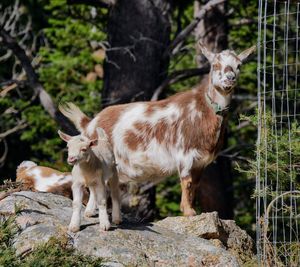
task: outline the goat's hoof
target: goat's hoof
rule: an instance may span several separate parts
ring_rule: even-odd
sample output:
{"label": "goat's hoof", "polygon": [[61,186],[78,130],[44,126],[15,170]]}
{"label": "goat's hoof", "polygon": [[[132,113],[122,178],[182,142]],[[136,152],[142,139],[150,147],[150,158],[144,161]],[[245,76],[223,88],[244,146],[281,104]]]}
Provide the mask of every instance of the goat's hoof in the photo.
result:
{"label": "goat's hoof", "polygon": [[106,222],[100,222],[99,226],[100,228],[100,230],[105,231],[109,230],[111,225],[110,226],[110,222],[108,221],[104,221]]}
{"label": "goat's hoof", "polygon": [[84,216],[87,217],[92,217],[96,215],[96,212],[95,211],[91,211],[87,210],[84,212]]}
{"label": "goat's hoof", "polygon": [[117,225],[121,224],[122,223],[122,219],[120,218],[114,218],[116,219],[112,219],[112,222]]}
{"label": "goat's hoof", "polygon": [[194,209],[190,208],[188,209],[184,209],[183,214],[185,216],[195,216],[196,215],[196,211]]}
{"label": "goat's hoof", "polygon": [[80,226],[74,225],[69,225],[68,230],[71,232],[75,233],[79,231],[80,231]]}

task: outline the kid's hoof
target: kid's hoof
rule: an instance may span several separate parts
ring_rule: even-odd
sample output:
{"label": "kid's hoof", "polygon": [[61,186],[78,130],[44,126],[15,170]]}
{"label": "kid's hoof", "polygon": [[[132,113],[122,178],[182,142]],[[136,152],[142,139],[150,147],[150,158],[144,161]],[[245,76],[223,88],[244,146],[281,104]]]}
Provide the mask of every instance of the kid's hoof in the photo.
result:
{"label": "kid's hoof", "polygon": [[80,226],[74,225],[69,225],[68,230],[71,232],[75,233],[79,231],[80,231]]}
{"label": "kid's hoof", "polygon": [[99,224],[100,230],[105,231],[109,230],[111,225],[110,226],[110,222],[108,221],[104,222],[100,222],[100,226]]}
{"label": "kid's hoof", "polygon": [[87,217],[92,217],[96,215],[96,212],[95,211],[91,211],[87,210],[84,212],[84,216]]}

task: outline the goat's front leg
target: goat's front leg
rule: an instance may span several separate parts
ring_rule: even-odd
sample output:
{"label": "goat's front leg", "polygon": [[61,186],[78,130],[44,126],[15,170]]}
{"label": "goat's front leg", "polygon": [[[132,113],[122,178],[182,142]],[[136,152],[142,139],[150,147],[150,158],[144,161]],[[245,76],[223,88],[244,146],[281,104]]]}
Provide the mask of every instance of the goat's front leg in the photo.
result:
{"label": "goat's front leg", "polygon": [[92,190],[95,190],[96,201],[98,206],[99,212],[99,221],[100,229],[103,230],[107,230],[110,228],[110,224],[108,215],[107,210],[107,203],[105,186],[103,180],[101,179],[102,180],[98,181],[96,185],[92,187]]}
{"label": "goat's front leg", "polygon": [[109,182],[111,194],[112,204],[112,222],[116,224],[120,224],[122,221],[120,203],[120,195],[119,182],[117,174],[115,173]]}
{"label": "goat's front leg", "polygon": [[192,176],[190,175],[186,175],[188,176],[181,177],[181,187],[182,191],[180,208],[184,215],[185,216],[192,216],[196,215],[196,211],[194,210],[192,206],[194,197],[194,193]]}
{"label": "goat's front leg", "polygon": [[77,232],[80,230],[81,212],[82,203],[83,193],[83,187],[84,187],[83,183],[82,183],[78,181],[74,181],[72,185],[73,203],[73,210],[71,220],[68,229],[72,232]]}
{"label": "goat's front leg", "polygon": [[89,188],[90,193],[89,198],[85,211],[84,215],[87,217],[91,217],[95,215],[96,213],[97,204],[96,199],[95,190],[92,190],[92,188],[90,185]]}

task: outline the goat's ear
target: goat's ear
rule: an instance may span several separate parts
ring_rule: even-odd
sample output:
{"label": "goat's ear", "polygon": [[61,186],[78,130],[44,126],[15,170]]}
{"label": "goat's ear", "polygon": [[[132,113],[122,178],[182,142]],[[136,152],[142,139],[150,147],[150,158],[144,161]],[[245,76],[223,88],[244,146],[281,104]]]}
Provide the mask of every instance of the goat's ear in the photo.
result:
{"label": "goat's ear", "polygon": [[238,55],[238,58],[243,62],[245,62],[248,57],[256,50],[256,46],[253,46],[245,50]]}
{"label": "goat's ear", "polygon": [[90,140],[89,147],[96,146],[98,145],[98,139],[92,139],[94,140]]}
{"label": "goat's ear", "polygon": [[60,138],[66,142],[68,142],[71,138],[71,136],[67,134],[62,132],[63,131],[58,130],[58,135],[59,133]]}
{"label": "goat's ear", "polygon": [[215,56],[215,53],[214,53],[210,51],[199,41],[198,44],[198,46],[203,55],[208,59],[208,61],[212,62]]}
{"label": "goat's ear", "polygon": [[108,140],[108,137],[106,133],[103,128],[97,127],[96,131],[97,131],[98,138],[102,140]]}

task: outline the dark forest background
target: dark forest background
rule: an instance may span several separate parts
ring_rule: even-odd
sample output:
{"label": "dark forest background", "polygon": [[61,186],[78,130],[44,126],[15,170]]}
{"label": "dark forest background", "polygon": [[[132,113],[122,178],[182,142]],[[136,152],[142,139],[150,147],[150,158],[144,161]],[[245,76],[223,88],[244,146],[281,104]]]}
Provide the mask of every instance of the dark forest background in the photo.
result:
{"label": "dark forest background", "polygon": [[[216,52],[225,49],[232,49],[239,52],[257,43],[257,1],[233,0],[222,1],[110,0],[47,0],[6,1],[2,0],[0,6],[0,184],[6,179],[15,179],[16,166],[24,160],[32,160],[41,165],[52,167],[62,171],[71,170],[65,160],[65,146],[57,135],[57,130],[62,129],[70,133],[75,133],[74,127],[57,111],[56,106],[61,102],[72,101],[91,117],[108,105],[144,100],[161,99],[180,91],[188,90],[195,85],[207,74],[209,69],[206,62],[196,49],[196,43],[199,39],[210,49]],[[234,218],[241,227],[251,232],[255,229],[255,204],[252,196],[255,185],[255,174],[247,175],[239,169],[247,169],[249,159],[255,156],[256,127],[247,120],[243,120],[241,115],[254,115],[257,104],[256,60],[254,55],[252,60],[243,66],[230,111],[225,144],[218,158],[204,173],[197,194],[197,203],[198,211],[208,211],[217,210],[222,218]],[[135,217],[145,221],[167,216],[180,214],[180,185],[178,177],[174,176],[155,186],[148,184],[139,185],[129,184],[124,190],[124,209],[134,213]],[[206,12],[205,7],[212,7]]]}

